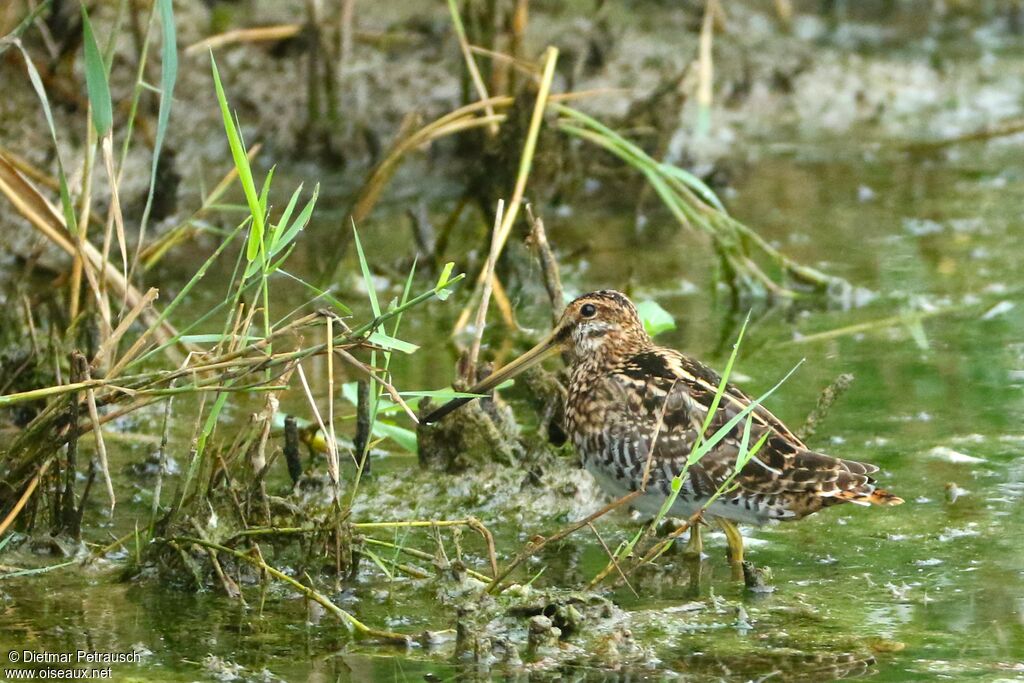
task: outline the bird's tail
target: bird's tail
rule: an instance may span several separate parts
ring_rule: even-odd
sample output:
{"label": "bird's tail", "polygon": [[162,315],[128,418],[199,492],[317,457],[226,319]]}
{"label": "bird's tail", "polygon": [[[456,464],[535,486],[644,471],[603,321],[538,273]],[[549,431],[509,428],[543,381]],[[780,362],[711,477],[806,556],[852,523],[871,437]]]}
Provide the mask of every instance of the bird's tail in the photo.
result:
{"label": "bird's tail", "polygon": [[892,506],[902,504],[905,500],[883,489],[875,488],[874,485],[869,483],[853,489],[839,492],[836,497],[852,503],[863,505]]}

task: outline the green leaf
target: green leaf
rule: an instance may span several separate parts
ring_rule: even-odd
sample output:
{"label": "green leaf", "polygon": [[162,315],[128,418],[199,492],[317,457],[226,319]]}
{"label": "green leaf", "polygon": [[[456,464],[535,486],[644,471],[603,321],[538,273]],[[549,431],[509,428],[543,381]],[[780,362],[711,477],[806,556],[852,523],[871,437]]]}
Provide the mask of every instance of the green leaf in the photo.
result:
{"label": "green leaf", "polygon": [[161,76],[160,99],[150,176],[149,188],[141,222],[140,232],[144,230],[149,218],[155,193],[155,187],[160,156],[168,127],[178,69],[176,33],[173,9],[173,0],[157,0],[161,18],[162,29]]}
{"label": "green leaf", "polygon": [[219,418],[228,398],[228,392],[219,392],[211,409],[205,420],[184,480],[181,490],[181,496],[178,502],[179,506],[183,503],[189,492],[190,486],[201,468],[201,463],[204,458],[207,441],[218,423]]}
{"label": "green leaf", "polygon": [[216,93],[231,153],[247,202],[253,220],[246,253],[246,259],[251,262],[255,260],[263,247],[264,225],[264,214],[261,208],[246,151],[237,127],[231,114],[215,60],[211,51],[211,63]]}
{"label": "green leaf", "polygon": [[927,351],[931,348],[921,320],[919,316],[909,314],[904,316],[903,322],[918,348],[922,351]]}
{"label": "green leaf", "polygon": [[374,435],[381,437],[389,438],[405,450],[411,453],[415,454],[418,450],[416,433],[411,430],[379,420],[373,424],[371,431]]}
{"label": "green leaf", "polygon": [[[310,219],[318,198],[319,190],[319,184],[317,184],[314,189],[313,195],[291,225],[287,229],[277,242],[274,249],[270,252],[272,256],[285,246],[290,244],[295,239],[299,232],[305,228]],[[284,216],[281,223],[284,224]]]}
{"label": "green leaf", "polygon": [[356,227],[353,222],[353,229],[354,239],[361,270],[364,280],[372,310],[375,317],[381,316],[381,311],[375,290],[371,272],[368,265]]}
{"label": "green leaf", "polygon": [[449,286],[451,275],[455,266],[455,262],[447,262],[444,267],[435,286],[435,294],[439,300],[444,301],[451,295],[452,290]]}
{"label": "green leaf", "polygon": [[66,226],[71,234],[77,236],[78,232],[76,215],[59,149],[53,115],[45,89],[39,74],[30,56],[19,41],[16,43],[23,55],[30,81],[42,105],[44,114],[50,131],[57,163],[59,187],[59,192]]}
{"label": "green leaf", "polygon": [[[404,306],[408,301],[411,291],[418,263],[418,256],[415,256],[409,271],[400,300],[396,306]],[[391,334],[397,336],[402,320],[402,313],[396,315]]]}
{"label": "green leaf", "polygon": [[676,329],[676,324],[674,318],[654,300],[646,300],[639,303],[636,307],[643,323],[645,329],[652,337],[666,331]]}
{"label": "green leaf", "polygon": [[262,186],[260,191],[259,200],[260,210],[266,221],[267,215],[268,198],[276,166],[276,165],[270,168]]}
{"label": "green leaf", "polygon": [[448,283],[452,272],[455,266],[455,262],[447,262],[444,267],[438,279],[435,289],[439,289],[445,287]]}
{"label": "green leaf", "polygon": [[386,349],[394,350],[409,354],[413,353],[419,348],[418,346],[391,336],[381,331],[374,331],[368,335],[368,341]]}
{"label": "green leaf", "polygon": [[284,254],[277,261],[270,264],[266,269],[268,274],[278,271],[284,264],[295,249],[296,245],[292,244],[286,250]]}
{"label": "green leaf", "polygon": [[344,304],[330,293],[317,287],[297,276],[285,270],[278,270],[278,272],[295,281],[307,288],[316,295],[316,299],[306,303],[312,303],[317,299],[324,299],[340,312],[345,315],[352,315],[351,309]]}
{"label": "green leaf", "polygon": [[183,343],[193,343],[197,344],[208,343],[217,343],[227,340],[239,340],[246,344],[262,340],[262,336],[246,336],[243,338],[239,338],[234,335],[228,335],[214,333],[208,334],[180,335],[179,340]]}
{"label": "green leaf", "polygon": [[753,420],[753,412],[747,416],[745,421],[736,463],[734,469],[734,473],[739,473],[742,469],[749,461],[752,456],[749,447],[750,434]]}
{"label": "green leaf", "polygon": [[353,381],[351,382],[342,383],[341,390],[342,396],[347,400],[354,405],[357,405],[358,401],[358,382]]}
{"label": "green leaf", "polygon": [[269,237],[267,242],[269,251],[273,254],[280,235],[281,231],[286,228],[303,187],[301,182],[297,189],[293,192],[285,209],[278,221],[271,229]]}
{"label": "green leaf", "polygon": [[[694,451],[698,450],[709,427],[714,417],[721,399],[727,387],[729,378],[750,318],[749,310],[741,328],[725,368],[713,399],[708,410],[706,417],[694,446]],[[693,454],[691,451],[691,459]]]}
{"label": "green leaf", "polygon": [[404,391],[398,393],[404,397],[428,397],[437,399],[446,400],[457,398],[478,398],[485,397],[487,394],[476,394],[457,391],[453,389],[442,389],[438,390]]}
{"label": "green leaf", "polygon": [[83,42],[86,76],[87,92],[92,109],[93,123],[99,138],[111,133],[113,120],[112,105],[107,73],[101,52],[98,45],[84,3],[81,8],[83,25]]}
{"label": "green leaf", "polygon": [[662,163],[657,167],[666,175],[674,178],[682,182],[697,194],[704,201],[724,214],[727,213],[724,206],[713,190],[704,183],[701,179],[685,170],[670,164]]}

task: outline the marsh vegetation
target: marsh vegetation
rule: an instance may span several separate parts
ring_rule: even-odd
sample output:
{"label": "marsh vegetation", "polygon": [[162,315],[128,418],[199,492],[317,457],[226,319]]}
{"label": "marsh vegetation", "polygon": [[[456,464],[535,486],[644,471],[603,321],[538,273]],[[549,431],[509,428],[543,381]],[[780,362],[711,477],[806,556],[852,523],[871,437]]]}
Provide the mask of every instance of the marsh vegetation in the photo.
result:
{"label": "marsh vegetation", "polygon": [[[566,2],[471,0],[426,3],[224,0],[13,0],[0,7],[0,503],[0,645],[6,650],[140,652],[141,663],[114,666],[114,678],[146,680],[531,679],[827,680],[873,674],[887,680],[1014,680],[1024,674],[1022,395],[1021,222],[1024,55],[1020,3],[904,2]],[[702,359],[758,397],[787,377],[763,402],[820,450],[877,464],[906,505],[877,514],[842,505],[796,524],[749,528],[747,581],[732,580],[721,534],[709,533],[703,557],[690,557],[676,539],[699,520],[648,519],[605,497],[564,439],[565,378],[557,361],[529,372],[435,426],[419,419],[536,343],[575,294],[608,287],[629,293],[657,341]]]}

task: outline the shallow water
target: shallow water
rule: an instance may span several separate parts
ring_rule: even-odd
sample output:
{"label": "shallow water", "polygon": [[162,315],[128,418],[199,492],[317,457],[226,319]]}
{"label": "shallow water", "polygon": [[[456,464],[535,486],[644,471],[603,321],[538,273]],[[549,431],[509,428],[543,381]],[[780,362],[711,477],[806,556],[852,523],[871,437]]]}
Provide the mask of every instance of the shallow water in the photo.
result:
{"label": "shallow water", "polygon": [[[711,535],[700,571],[676,554],[662,559],[661,570],[633,579],[639,598],[623,586],[608,596],[626,611],[614,616],[646,653],[623,664],[639,677],[665,674],[745,680],[777,672],[813,680],[873,673],[876,680],[987,680],[1024,678],[1024,558],[1022,384],[1024,311],[1017,305],[1022,253],[1014,244],[1024,191],[1024,166],[1011,146],[965,147],[954,162],[879,151],[869,156],[839,141],[828,140],[757,149],[760,160],[737,179],[731,206],[798,258],[826,268],[879,295],[855,310],[756,311],[738,370],[753,391],[769,386],[802,358],[807,362],[769,403],[784,420],[799,423],[823,387],[842,371],[857,377],[810,443],[829,453],[878,463],[882,482],[907,500],[894,509],[832,508],[799,523],[746,529],[749,560],[772,569],[774,593],[750,594],[729,580],[721,535]],[[143,665],[116,667],[115,676],[189,681],[204,674],[206,654],[243,666],[252,678],[264,668],[285,680],[419,679],[428,672],[446,679],[473,672],[452,663],[450,643],[404,651],[355,643],[327,617],[311,625],[304,601],[280,592],[270,593],[262,613],[217,595],[164,588],[156,582],[120,583],[116,560],[84,572],[62,570],[0,583],[0,647],[41,651],[148,649]],[[683,283],[706,281],[709,253],[653,210],[646,227],[638,231],[628,207],[549,219],[551,237],[562,251],[587,244],[585,255],[566,264],[566,279],[576,291],[635,282],[635,297],[653,296],[676,317],[680,327],[659,340],[720,366],[738,316],[713,307],[707,294]],[[473,513],[490,526],[507,557],[532,533],[549,533],[599,503],[585,488],[553,518],[531,503],[546,492],[494,476],[491,482],[421,472],[410,455],[378,457],[375,476],[361,494],[374,505],[365,518],[441,518]],[[366,622],[413,633],[453,628],[453,611],[438,604],[433,580],[388,579],[367,563],[345,605]],[[533,588],[580,586],[604,566],[605,553],[593,537],[580,532],[528,566],[524,578],[541,572]],[[902,309],[965,304],[966,309],[925,319],[919,339],[900,325],[803,343],[803,337],[892,315]],[[424,361],[444,349],[428,348],[395,367],[402,388],[439,387],[447,380],[448,365]],[[600,677],[610,661],[584,653],[552,668],[571,677]],[[601,520],[598,531],[612,548],[635,531],[635,523],[621,512]],[[412,315],[405,336],[416,342],[431,325],[446,326],[455,307],[436,308],[432,323]],[[125,502],[111,530],[123,532],[134,505]],[[139,459],[145,444],[119,449],[122,460]],[[428,535],[411,533],[405,541],[432,551]],[[471,566],[486,566],[470,540],[465,541]],[[523,319],[543,326],[543,309],[525,309]],[[568,478],[585,477],[562,460]],[[966,491],[952,501],[949,486]]]}
{"label": "shallow water", "polygon": [[[115,679],[207,680],[237,665],[240,678],[298,680],[444,680],[501,674],[574,679],[681,677],[685,680],[820,680],[871,675],[874,680],[1024,680],[1024,327],[1024,252],[1019,245],[1024,172],[1019,139],[961,145],[928,156],[901,152],[866,129],[838,139],[774,130],[771,139],[745,145],[727,196],[728,207],[795,259],[843,277],[859,288],[856,307],[799,305],[790,309],[755,307],[737,369],[755,395],[805,360],[768,404],[784,421],[799,425],[824,387],[842,372],[856,378],[809,443],[822,451],[880,465],[880,481],[907,501],[893,509],[833,508],[798,523],[745,529],[748,560],[772,570],[771,593],[751,593],[730,580],[722,535],[712,532],[700,564],[671,552],[650,571],[605,594],[618,607],[563,642],[557,658],[487,671],[453,658],[454,599],[452,582],[387,576],[365,560],[355,585],[334,597],[366,623],[407,633],[438,632],[437,645],[403,650],[363,643],[287,591],[273,589],[260,611],[258,589],[247,588],[247,606],[212,592],[195,593],[148,580],[121,581],[128,550],[81,571],[73,568],[0,581],[0,650],[148,652],[141,665],[116,665]],[[679,327],[658,339],[721,368],[747,309],[730,310],[704,287],[715,269],[712,256],[699,237],[683,232],[649,198],[638,223],[635,203],[609,201],[619,189],[594,187],[591,194],[545,218],[571,294],[606,287],[628,289],[635,299],[655,299],[674,316]],[[489,466],[481,475],[446,475],[422,471],[411,454],[381,451],[356,507],[358,520],[478,517],[495,533],[500,561],[507,561],[532,534],[550,534],[603,503],[569,455],[553,462],[558,490],[524,482],[524,470]],[[405,316],[403,338],[425,345],[419,354],[394,359],[395,381],[403,390],[439,388],[451,380],[452,352],[443,340],[457,312],[456,299]],[[535,558],[518,575],[541,599],[545,590],[562,600],[604,568],[606,553],[594,535],[580,532]],[[147,515],[152,479],[128,476],[123,467],[146,457],[155,447],[145,440],[112,445],[122,498],[113,521],[106,518],[98,494],[89,512],[95,530],[122,536]],[[407,250],[404,198],[383,206],[361,230],[372,262],[391,263],[398,243]],[[344,207],[327,180],[315,223],[292,261],[311,273],[321,266]],[[549,316],[536,289],[513,293],[523,325],[543,329]],[[638,523],[621,511],[601,519],[596,528],[611,548],[635,533]],[[185,257],[162,265],[154,277],[171,288],[185,281],[197,264]],[[4,565],[42,567],[65,561],[23,548],[0,556]],[[128,433],[157,435],[160,414],[150,412],[119,425]],[[382,538],[434,552],[429,533],[377,533]],[[170,450],[183,465],[191,423],[185,407]],[[871,327],[870,322],[921,310],[929,314],[917,329],[905,324]],[[482,544],[465,533],[466,564],[485,572]],[[503,632],[524,639],[526,619],[504,616]],[[324,395],[323,368],[313,361],[307,369],[319,398]],[[220,294],[211,285],[190,304],[205,311]],[[434,189],[438,217],[451,208],[442,186]],[[487,351],[508,358],[509,344],[495,335]],[[282,409],[306,416],[305,400],[294,395]],[[252,404],[232,407],[225,422],[246,419]],[[419,190],[419,169],[405,172],[398,182]],[[213,268],[207,281],[226,281],[227,266]],[[385,301],[399,293],[397,276],[386,285]],[[350,253],[340,272],[357,273]],[[280,471],[273,485],[285,490]]]}

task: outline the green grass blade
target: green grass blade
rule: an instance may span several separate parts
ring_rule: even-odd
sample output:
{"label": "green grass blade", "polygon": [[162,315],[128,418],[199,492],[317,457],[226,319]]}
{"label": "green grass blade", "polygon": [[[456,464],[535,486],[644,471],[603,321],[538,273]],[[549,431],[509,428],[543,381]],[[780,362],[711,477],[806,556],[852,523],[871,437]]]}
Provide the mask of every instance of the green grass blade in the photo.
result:
{"label": "green grass blade", "polygon": [[455,262],[447,262],[442,271],[435,286],[436,289],[441,289],[446,286],[455,266]]}
{"label": "green grass blade", "polygon": [[267,219],[268,217],[268,199],[273,177],[277,165],[271,167],[262,185],[259,196],[259,204],[262,215]]}
{"label": "green grass blade", "polygon": [[30,81],[41,103],[54,147],[58,171],[59,193],[66,226],[72,235],[78,235],[77,219],[71,197],[68,183],[58,144],[56,130],[51,107],[41,78],[29,54],[19,42],[18,45],[25,61]]}
{"label": "green grass blade", "polygon": [[783,378],[770,389],[750,403],[698,447],[691,454],[687,465],[692,465],[718,444],[725,436],[729,434],[736,425],[754,411],[782,385],[802,365],[803,360],[796,364]]}
{"label": "green grass blade", "polygon": [[[162,39],[161,62],[160,97],[150,176],[149,187],[139,229],[140,239],[144,236],[152,208],[159,162],[169,123],[178,71],[177,41],[172,0],[156,0],[161,21]],[[125,153],[127,150],[128,137],[125,139]],[[133,114],[137,101],[137,97],[133,102]],[[139,247],[143,246],[140,240]]]}
{"label": "green grass blade", "polygon": [[344,304],[330,293],[321,289],[286,270],[278,269],[277,272],[295,281],[308,289],[315,294],[317,299],[321,298],[325,300],[338,311],[344,315],[352,315],[351,309]]}
{"label": "green grass blade", "polygon": [[414,344],[398,339],[378,330],[368,335],[368,341],[385,349],[400,351],[401,353],[411,354],[418,350],[418,346]]}
{"label": "green grass blade", "polygon": [[685,170],[668,163],[662,163],[657,166],[664,174],[675,178],[679,180],[692,190],[704,201],[724,214],[727,213],[725,208],[713,190],[704,183],[700,178]]}
{"label": "green grass blade", "polygon": [[229,334],[227,335],[215,333],[209,334],[197,334],[183,335],[178,338],[185,343],[203,344],[210,343],[220,343],[224,341],[229,341],[240,340],[245,344],[249,344],[264,339],[260,336],[250,336],[240,337]]}
{"label": "green grass blade", "polygon": [[[170,315],[186,298],[190,292],[205,276],[211,266],[223,253],[249,222],[248,217],[223,239],[221,243],[193,275],[186,284],[163,310],[151,326],[162,324]],[[126,367],[131,367],[147,359],[154,353],[177,343],[178,339],[171,339],[158,346],[158,348],[129,363]]]}
{"label": "green grass blade", "polygon": [[354,239],[361,270],[365,283],[372,311],[375,317],[379,317],[381,312],[372,277],[357,230],[353,223],[353,229]]}
{"label": "green grass blade", "polygon": [[303,188],[303,184],[301,182],[297,189],[293,192],[285,209],[281,215],[277,223],[272,226],[267,241],[268,250],[273,254],[282,229],[286,228],[301,192]]}
{"label": "green grass blade", "polygon": [[246,257],[249,262],[256,260],[263,245],[264,227],[264,216],[256,190],[251,168],[242,139],[231,113],[215,60],[211,51],[211,63],[216,93],[231,153],[252,217],[252,227],[246,252]]}
{"label": "green grass blade", "polygon": [[453,389],[442,389],[438,390],[402,391],[398,393],[403,397],[418,398],[429,397],[436,400],[445,401],[456,398],[480,398],[488,395],[482,394],[476,394],[458,391]]}
{"label": "green grass blade", "polygon": [[[313,195],[291,225],[284,232],[277,241],[270,253],[273,256],[284,247],[288,246],[305,227],[308,224],[317,201],[319,192],[319,184],[317,184],[314,189]],[[288,215],[283,216],[279,226],[284,226],[290,214],[290,210]]]}
{"label": "green grass blade", "polygon": [[371,428],[371,433],[381,437],[389,438],[405,450],[413,454],[417,453],[418,446],[415,432],[411,430],[378,420],[374,422]]}
{"label": "green grass blade", "polygon": [[698,450],[711,423],[714,417],[723,395],[727,387],[729,378],[750,318],[750,311],[747,315],[741,328],[721,378],[714,397],[708,411],[700,432],[695,443],[694,450]]}
{"label": "green grass blade", "polygon": [[99,138],[107,135],[112,129],[113,120],[112,105],[107,73],[104,61],[93,31],[84,3],[81,8],[83,25],[83,44],[86,75],[87,92],[92,109],[93,122]]}

